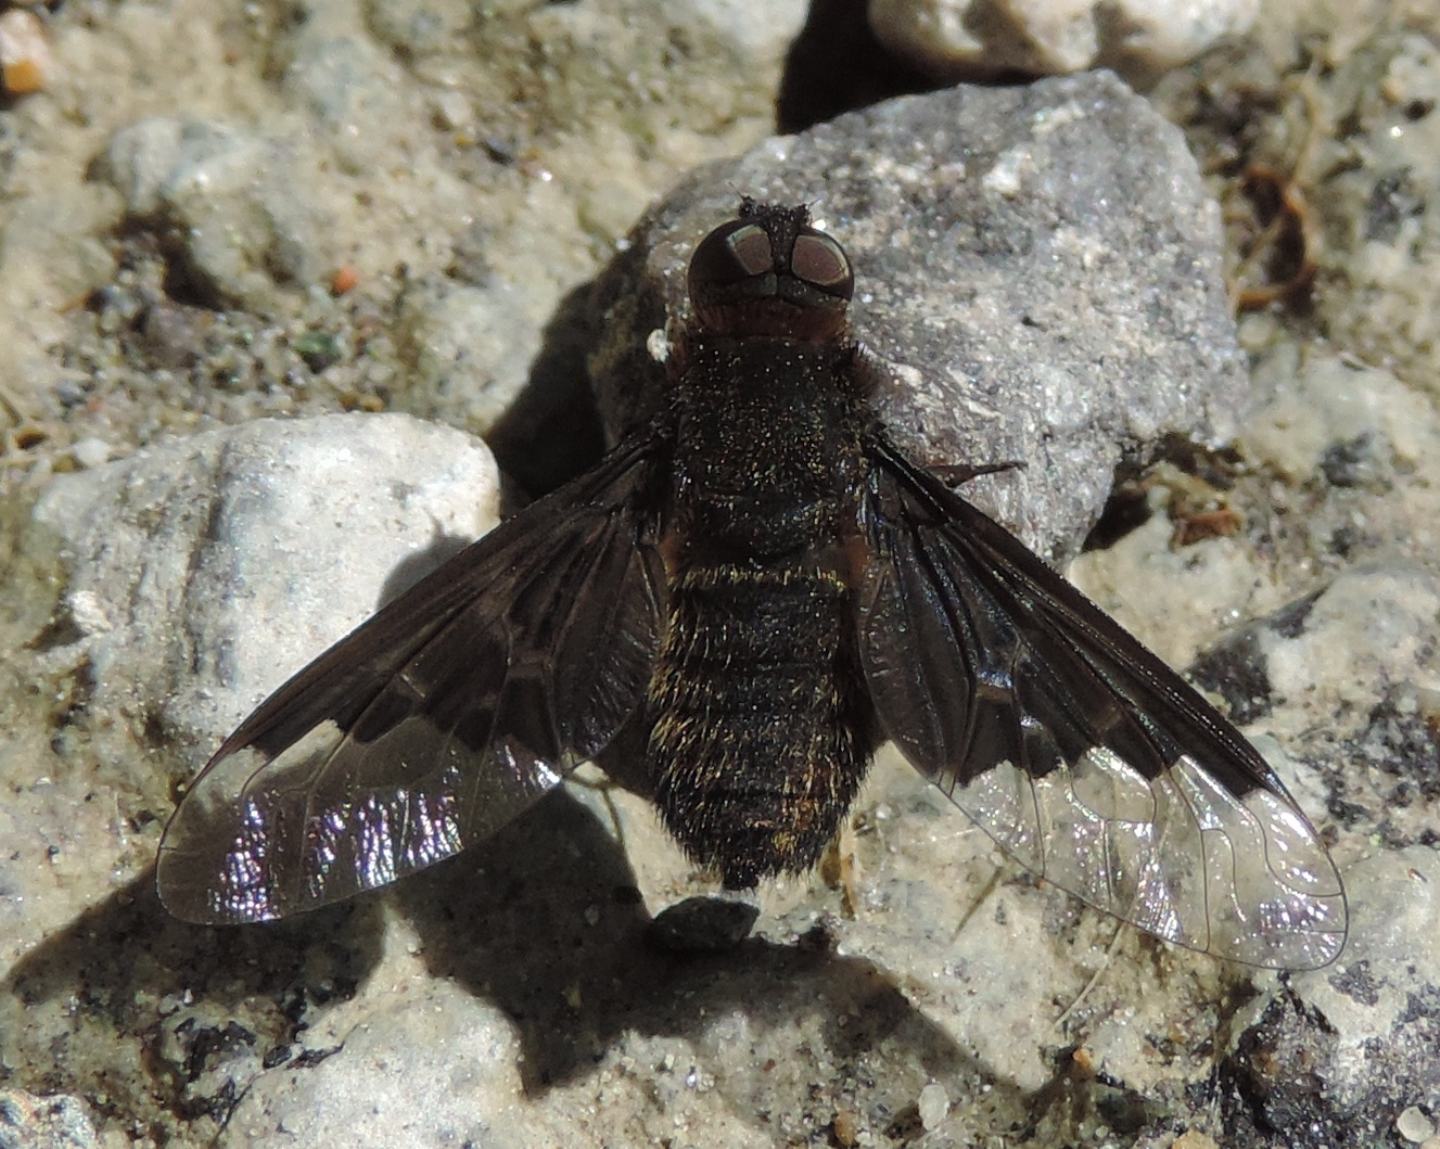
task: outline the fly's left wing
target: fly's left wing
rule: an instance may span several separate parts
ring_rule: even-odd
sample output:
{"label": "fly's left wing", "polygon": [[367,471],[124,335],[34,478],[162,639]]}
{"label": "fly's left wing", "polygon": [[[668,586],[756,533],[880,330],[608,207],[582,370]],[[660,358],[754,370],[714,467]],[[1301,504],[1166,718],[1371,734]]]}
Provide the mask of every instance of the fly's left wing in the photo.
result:
{"label": "fly's left wing", "polygon": [[526,508],[411,588],[279,688],[227,739],[194,782],[165,831],[156,866],[161,902],[181,919],[213,924],[266,920],[339,900],[432,864],[489,835],[608,743],[643,697],[657,640],[665,584],[649,509],[660,444],[640,438],[617,447],[595,469]]}
{"label": "fly's left wing", "polygon": [[882,441],[871,448],[872,474],[862,513],[869,553],[858,586],[859,649],[865,676],[882,728],[910,761],[1014,858],[1058,887],[1165,940],[1256,966],[1299,969],[1324,967],[1338,955],[1346,937],[1347,913],[1341,878],[1315,830],[1262,757],[1197,692],[1008,532]]}

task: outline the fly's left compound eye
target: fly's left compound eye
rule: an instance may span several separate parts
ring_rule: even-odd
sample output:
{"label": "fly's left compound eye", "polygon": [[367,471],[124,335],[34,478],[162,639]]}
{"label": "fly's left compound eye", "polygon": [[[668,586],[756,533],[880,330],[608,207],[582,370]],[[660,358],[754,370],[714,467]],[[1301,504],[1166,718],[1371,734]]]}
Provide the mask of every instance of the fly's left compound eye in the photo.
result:
{"label": "fly's left compound eye", "polygon": [[849,260],[841,246],[832,238],[817,231],[807,230],[796,237],[791,255],[790,270],[794,276],[825,294],[848,301],[853,296],[854,276]]}

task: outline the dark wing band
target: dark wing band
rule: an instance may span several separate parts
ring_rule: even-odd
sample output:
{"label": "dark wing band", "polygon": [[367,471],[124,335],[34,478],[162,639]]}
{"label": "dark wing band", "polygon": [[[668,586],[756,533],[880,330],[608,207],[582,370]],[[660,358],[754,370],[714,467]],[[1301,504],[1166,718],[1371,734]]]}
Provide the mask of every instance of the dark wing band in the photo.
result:
{"label": "dark wing band", "polygon": [[279,688],[227,739],[197,778],[165,831],[157,865],[157,886],[165,907],[182,919],[215,924],[271,919],[341,899],[439,861],[487,836],[556,784],[570,768],[600,751],[634,710],[644,694],[657,641],[664,583],[649,507],[658,443],[648,439],[623,443],[590,472],[520,512],[404,593]]}
{"label": "dark wing band", "polygon": [[870,558],[858,588],[861,660],[881,726],[909,760],[1015,859],[1061,888],[1168,941],[1262,967],[1315,968],[1333,961],[1345,942],[1347,912],[1341,880],[1317,833],[1264,760],[1195,690],[999,525],[881,441],[871,451],[873,473],[863,512]]}

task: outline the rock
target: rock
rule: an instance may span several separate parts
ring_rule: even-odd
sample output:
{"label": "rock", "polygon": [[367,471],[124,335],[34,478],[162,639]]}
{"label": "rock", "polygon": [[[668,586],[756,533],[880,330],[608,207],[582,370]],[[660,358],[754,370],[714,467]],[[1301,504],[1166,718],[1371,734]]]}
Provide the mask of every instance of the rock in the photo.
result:
{"label": "rock", "polygon": [[84,1104],[77,1098],[61,1095],[39,1097],[17,1089],[0,1090],[0,1149],[96,1149],[110,1142],[102,1142],[97,1136]]}
{"label": "rock", "polygon": [[[1396,468],[1409,472],[1417,470],[1440,479],[1433,452],[1440,443],[1440,419],[1433,404],[1421,393],[1401,385],[1392,372],[1316,351],[1300,359],[1287,353],[1266,358],[1257,376],[1261,390],[1269,392],[1269,400],[1242,432],[1241,440],[1251,457],[1273,467],[1293,480],[1305,481],[1323,477],[1336,486],[1352,486],[1365,479],[1351,468],[1348,474],[1339,466],[1362,446],[1372,457],[1370,483],[1394,482]],[[1385,474],[1373,473],[1376,457],[1385,459]]]}
{"label": "rock", "polygon": [[675,953],[696,953],[721,952],[736,948],[751,931],[759,913],[758,906],[737,898],[697,896],[686,899],[661,911],[653,920],[648,935],[653,944]]}
{"label": "rock", "polygon": [[1298,737],[1318,723],[1333,736],[1365,729],[1374,718],[1377,687],[1397,700],[1406,690],[1440,690],[1440,666],[1429,638],[1440,617],[1440,580],[1420,567],[1398,565],[1351,568],[1326,585],[1229,634],[1203,656],[1193,669],[1196,680],[1225,697],[1231,717],[1244,725],[1265,718],[1272,731]]}
{"label": "rock", "polygon": [[944,1120],[950,1108],[950,1102],[944,1086],[936,1082],[931,1082],[921,1090],[917,1103],[918,1116],[924,1129],[930,1131],[938,1128]]}
{"label": "rock", "polygon": [[75,460],[82,468],[91,469],[102,465],[110,459],[112,452],[111,446],[103,440],[96,437],[88,437],[74,442],[72,450]]}
{"label": "rock", "polygon": [[273,299],[277,288],[320,282],[333,259],[321,213],[305,193],[314,176],[296,145],[201,120],[155,116],[121,130],[111,138],[96,172],[125,196],[127,213],[138,221],[152,219],[166,227],[178,242],[182,265],[193,290],[212,303],[241,303],[260,308]]}
{"label": "rock", "polygon": [[[332,1145],[337,1130],[344,1130],[344,1143],[357,1149],[471,1144],[538,1145],[532,1119],[523,1106],[516,1065],[517,1043],[499,1010],[445,980],[427,986],[419,977],[372,1011],[322,1060],[282,1064],[261,1075],[240,1102],[217,1145],[261,1149],[297,1144]],[[367,1114],[363,1123],[354,1121],[358,1111]]]}
{"label": "rock", "polygon": [[1269,999],[1255,1025],[1241,1036],[1237,1052],[1220,1067],[1227,1126],[1236,1146],[1268,1144],[1273,1129],[1304,1129],[1315,1144],[1385,1143],[1399,1113],[1409,1105],[1440,1097],[1440,1064],[1433,1055],[1440,1038],[1440,954],[1430,942],[1440,931],[1440,864],[1432,847],[1413,847],[1370,857],[1348,871],[1353,946],[1331,968],[1290,977],[1287,992]]}
{"label": "rock", "polygon": [[17,8],[0,13],[0,86],[11,96],[25,95],[42,90],[50,79],[53,66],[49,47],[41,20],[35,13]]}
{"label": "rock", "polygon": [[96,686],[90,704],[98,712],[129,716],[141,741],[164,732],[165,739],[193,768],[264,695],[446,555],[494,524],[497,494],[495,469],[485,448],[467,435],[397,415],[352,415],[291,422],[261,420],[232,430],[207,433],[54,482],[34,509],[36,528],[56,535],[64,569],[63,614],[69,641],[51,650],[52,659],[84,659]]}
{"label": "rock", "polygon": [[891,50],[941,80],[975,79],[1016,71],[1037,75],[1075,72],[1098,67],[1110,68],[1140,81],[1187,62],[1227,36],[1243,34],[1253,24],[1259,9],[1259,0],[1106,0],[869,0],[868,17],[876,36]]}
{"label": "rock", "polygon": [[1395,1122],[1396,1131],[1408,1142],[1419,1144],[1426,1142],[1435,1136],[1436,1126],[1425,1112],[1417,1106],[1410,1106],[1401,1112]]}
{"label": "rock", "polygon": [[501,283],[490,281],[480,287],[441,276],[428,276],[408,283],[400,301],[396,335],[398,354],[406,369],[397,380],[397,406],[459,426],[485,429],[493,426],[525,382],[529,367],[533,330],[524,311],[527,301]]}
{"label": "rock", "polygon": [[1030,469],[977,480],[966,491],[1047,555],[1071,554],[1106,500],[1120,459],[1145,458],[1166,433],[1208,440],[1231,433],[1249,394],[1220,275],[1218,218],[1180,135],[1112,76],[1093,75],[1044,81],[1025,89],[965,88],[877,105],[792,138],[771,140],[731,163],[713,165],[692,176],[636,227],[628,253],[601,277],[595,301],[605,336],[591,366],[612,429],[640,419],[659,394],[664,372],[645,347],[669,315],[683,314],[685,265],[699,236],[734,214],[738,191],[770,200],[819,202],[816,214],[847,249],[856,269],[855,333],[893,367],[894,385],[883,402],[891,430],[923,459],[961,462],[1030,461]]}
{"label": "rock", "polygon": [[133,124],[115,133],[109,140],[96,165],[94,174],[109,183],[122,195],[126,212],[133,217],[142,218],[159,214],[166,200],[166,190],[173,181],[185,178],[184,173],[235,147],[235,130],[222,125],[200,120],[171,117],[152,117]]}

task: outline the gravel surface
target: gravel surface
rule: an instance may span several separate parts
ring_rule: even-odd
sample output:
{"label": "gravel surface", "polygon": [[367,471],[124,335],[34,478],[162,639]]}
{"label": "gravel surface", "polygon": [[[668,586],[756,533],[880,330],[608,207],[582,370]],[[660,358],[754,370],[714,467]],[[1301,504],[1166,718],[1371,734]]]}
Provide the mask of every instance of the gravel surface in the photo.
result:
{"label": "gravel surface", "polygon": [[[1440,801],[1440,396],[1434,300],[1440,293],[1440,17],[1430,2],[1264,5],[1251,29],[1183,65],[1157,57],[1124,84],[1105,73],[1006,83],[882,101],[935,83],[880,47],[859,0],[802,3],[309,0],[304,6],[69,2],[0,6],[45,37],[0,107],[0,646],[0,1146],[907,1145],[1286,1147],[1418,1143],[1440,1123],[1437,806]],[[915,450],[969,462],[1024,457],[1030,468],[978,482],[974,493],[1231,713],[1325,832],[1348,884],[1353,935],[1335,966],[1303,975],[1261,973],[1163,946],[1028,878],[887,751],[854,809],[847,888],[816,875],[765,886],[746,937],[729,902],[685,929],[734,947],[657,945],[654,917],[714,888],[665,836],[651,807],[593,766],[478,848],[379,894],[274,925],[215,930],[172,921],[152,893],[155,849],[179,787],[257,697],[496,517],[504,473],[512,504],[585,467],[654,396],[666,324],[683,316],[683,259],[744,192],[808,200],[857,263],[856,331],[892,366],[886,414]]]}

